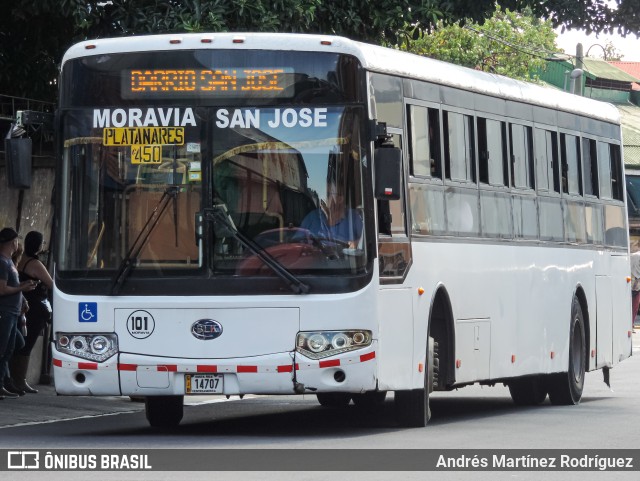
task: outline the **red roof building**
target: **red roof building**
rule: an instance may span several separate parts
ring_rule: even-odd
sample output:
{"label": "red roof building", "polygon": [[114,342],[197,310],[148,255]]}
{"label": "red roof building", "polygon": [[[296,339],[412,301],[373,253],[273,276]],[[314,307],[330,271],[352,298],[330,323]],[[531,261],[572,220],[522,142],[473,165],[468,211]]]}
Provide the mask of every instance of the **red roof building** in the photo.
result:
{"label": "red roof building", "polygon": [[[624,71],[634,77],[640,80],[640,62],[615,61],[608,61],[608,63]],[[640,83],[632,83],[632,90],[640,90]]]}

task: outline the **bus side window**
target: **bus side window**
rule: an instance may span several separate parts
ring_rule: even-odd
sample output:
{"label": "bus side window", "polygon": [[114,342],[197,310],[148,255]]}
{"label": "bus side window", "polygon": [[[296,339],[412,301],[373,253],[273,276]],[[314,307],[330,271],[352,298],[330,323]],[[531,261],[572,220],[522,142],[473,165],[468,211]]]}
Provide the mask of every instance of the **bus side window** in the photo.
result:
{"label": "bus side window", "polygon": [[599,195],[598,182],[597,161],[598,153],[597,155],[596,141],[592,139],[584,138],[582,140],[582,157],[583,163],[584,183],[585,195],[597,196]]}
{"label": "bus side window", "polygon": [[562,177],[563,192],[569,194],[578,195],[582,195],[581,182],[580,155],[579,144],[579,140],[577,136],[566,134],[561,134]]}
{"label": "bus side window", "polygon": [[537,182],[538,190],[560,193],[561,187],[559,168],[558,145],[557,133],[539,128],[534,128],[534,140],[535,158],[537,173]]}
{"label": "bus side window", "polygon": [[613,199],[621,201],[623,200],[623,192],[624,174],[622,166],[621,152],[619,146],[614,144],[609,144],[611,170],[612,176],[612,195]]}
{"label": "bus side window", "polygon": [[609,144],[602,142],[598,142],[598,171],[600,194],[601,198],[606,199],[612,199],[611,163]]}
{"label": "bus side window", "polygon": [[441,160],[439,111],[436,109],[413,105],[408,105],[409,123],[409,141],[410,147],[409,152],[410,158],[411,174],[415,176],[438,178],[442,178],[442,171]]}
{"label": "bus side window", "polygon": [[508,185],[508,167],[506,163],[506,127],[504,122],[478,117],[477,123],[479,158],[479,178],[481,183],[493,185]]}
{"label": "bus side window", "polygon": [[471,116],[458,113],[445,111],[443,114],[443,127],[445,134],[444,150],[445,166],[445,175],[447,179],[459,181],[474,182],[476,181],[475,169],[473,120]]}
{"label": "bus side window", "polygon": [[524,188],[533,189],[534,185],[531,127],[514,124],[510,124],[510,153],[512,165],[512,185],[518,188]]}

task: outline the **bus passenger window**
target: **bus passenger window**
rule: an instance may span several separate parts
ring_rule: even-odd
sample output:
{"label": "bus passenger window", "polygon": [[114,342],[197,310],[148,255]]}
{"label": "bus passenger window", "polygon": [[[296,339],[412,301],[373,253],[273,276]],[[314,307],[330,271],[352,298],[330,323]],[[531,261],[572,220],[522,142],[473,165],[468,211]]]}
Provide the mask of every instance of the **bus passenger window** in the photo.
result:
{"label": "bus passenger window", "polygon": [[412,224],[412,233],[418,235],[436,235],[447,233],[445,218],[444,197],[444,193],[441,186],[419,183],[409,183],[409,194]]}
{"label": "bus passenger window", "polygon": [[475,173],[474,142],[473,121],[471,116],[461,114],[452,112],[444,112],[443,118],[444,128],[446,135],[444,144],[445,166],[445,174],[448,179],[460,181],[475,182],[476,178]]}
{"label": "bus passenger window", "polygon": [[620,149],[619,145],[609,144],[610,149],[612,190],[612,195],[613,199],[621,201],[623,200],[623,190],[624,176]]}
{"label": "bus passenger window", "polygon": [[598,196],[599,191],[598,186],[597,157],[598,158],[596,145],[596,141],[592,139],[584,138],[582,140],[582,154],[584,178],[585,195]]}
{"label": "bus passenger window", "polygon": [[609,144],[602,142],[598,142],[598,172],[600,192],[601,199],[612,199],[611,165]]}
{"label": "bus passenger window", "polygon": [[506,157],[505,126],[504,122],[478,117],[477,122],[478,140],[479,158],[480,182],[492,185],[501,185],[503,186],[508,184],[508,170],[505,164]]}
{"label": "bus passenger window", "polygon": [[440,152],[440,141],[439,110],[415,105],[409,105],[409,122],[411,173],[415,176],[442,178]]}
{"label": "bus passenger window", "polygon": [[561,148],[562,164],[563,186],[563,192],[569,194],[578,195],[582,195],[581,182],[580,161],[579,138],[573,135],[567,134],[561,134]]}
{"label": "bus passenger window", "polygon": [[523,188],[534,189],[532,142],[531,127],[513,124],[511,124],[510,129],[511,133],[510,138],[510,151],[512,166],[512,185],[518,188]]}
{"label": "bus passenger window", "polygon": [[560,193],[560,183],[558,169],[557,133],[537,128],[534,129],[535,157],[536,169],[537,175],[536,179],[538,190],[543,191],[555,192]]}

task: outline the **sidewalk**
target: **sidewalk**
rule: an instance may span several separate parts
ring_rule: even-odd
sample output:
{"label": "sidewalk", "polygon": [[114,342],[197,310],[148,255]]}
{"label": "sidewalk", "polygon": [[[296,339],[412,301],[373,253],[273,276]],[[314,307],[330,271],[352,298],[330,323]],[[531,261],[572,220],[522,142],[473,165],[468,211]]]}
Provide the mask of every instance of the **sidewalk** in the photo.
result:
{"label": "sidewalk", "polygon": [[37,422],[44,422],[65,419],[71,419],[94,416],[109,413],[132,412],[144,410],[144,403],[130,401],[129,397],[120,396],[116,397],[58,396],[53,385],[38,385],[33,387],[39,390],[39,394],[27,394],[16,399],[6,399],[0,402],[0,428],[13,425]]}

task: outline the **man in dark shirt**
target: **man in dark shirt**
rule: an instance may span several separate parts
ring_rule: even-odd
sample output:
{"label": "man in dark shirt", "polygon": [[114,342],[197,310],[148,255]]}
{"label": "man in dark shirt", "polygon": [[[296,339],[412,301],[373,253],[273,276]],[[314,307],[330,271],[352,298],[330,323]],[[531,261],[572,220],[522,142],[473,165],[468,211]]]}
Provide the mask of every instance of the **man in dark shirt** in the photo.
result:
{"label": "man in dark shirt", "polygon": [[18,248],[18,233],[10,228],[5,228],[0,231],[0,400],[7,398],[15,398],[19,395],[7,391],[4,386],[4,379],[9,376],[9,360],[12,354],[17,330],[17,323],[20,315],[22,304],[22,292],[33,290],[37,284],[34,280],[19,282],[18,272],[11,258]]}

